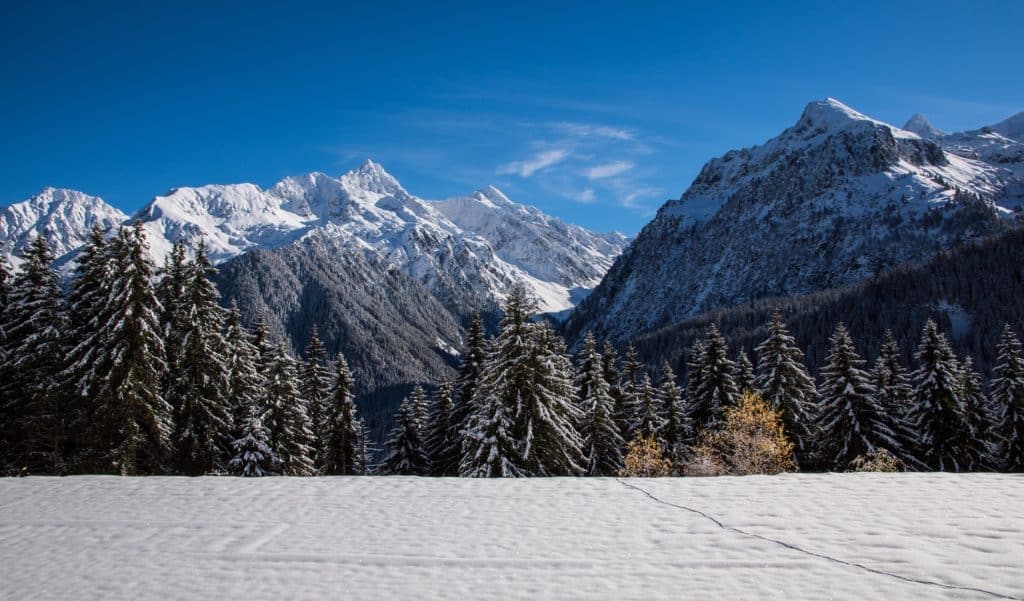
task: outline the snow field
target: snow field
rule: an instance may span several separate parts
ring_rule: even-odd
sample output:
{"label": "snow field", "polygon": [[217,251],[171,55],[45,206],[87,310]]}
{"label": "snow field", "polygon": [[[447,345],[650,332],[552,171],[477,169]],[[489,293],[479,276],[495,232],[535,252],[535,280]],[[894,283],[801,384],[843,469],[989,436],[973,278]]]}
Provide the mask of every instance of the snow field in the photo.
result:
{"label": "snow field", "polygon": [[72,477],[0,480],[0,599],[644,599],[991,599],[1024,597],[1024,477],[998,474],[839,474],[733,478],[634,480],[594,479],[465,480],[393,477],[315,478],[163,478]]}

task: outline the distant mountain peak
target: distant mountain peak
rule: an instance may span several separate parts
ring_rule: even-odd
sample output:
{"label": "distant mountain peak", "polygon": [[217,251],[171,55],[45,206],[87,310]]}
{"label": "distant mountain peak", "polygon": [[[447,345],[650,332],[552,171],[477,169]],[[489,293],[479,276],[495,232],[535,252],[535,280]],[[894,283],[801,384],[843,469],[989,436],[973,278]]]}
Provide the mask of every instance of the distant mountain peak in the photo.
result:
{"label": "distant mountain peak", "polygon": [[386,195],[403,194],[408,194],[396,178],[386,171],[382,165],[367,158],[358,168],[341,176],[340,180],[358,189]]}
{"label": "distant mountain peak", "polygon": [[918,134],[921,138],[930,139],[943,137],[946,133],[934,127],[927,118],[926,116],[920,113],[916,113],[906,122],[902,129]]}
{"label": "distant mountain peak", "polygon": [[829,129],[841,128],[851,123],[858,122],[876,122],[875,120],[855,110],[836,99],[830,97],[823,100],[813,101],[807,104],[798,124],[806,124],[815,127],[825,127]]}
{"label": "distant mountain peak", "polygon": [[1024,142],[1024,110],[996,124],[989,126],[989,129],[1005,137],[1010,138],[1019,142]]}

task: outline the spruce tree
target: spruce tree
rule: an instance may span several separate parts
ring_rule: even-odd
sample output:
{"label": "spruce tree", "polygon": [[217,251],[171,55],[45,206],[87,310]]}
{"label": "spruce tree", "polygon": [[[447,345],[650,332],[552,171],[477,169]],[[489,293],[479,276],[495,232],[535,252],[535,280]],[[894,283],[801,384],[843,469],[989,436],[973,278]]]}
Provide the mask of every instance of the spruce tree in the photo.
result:
{"label": "spruce tree", "polygon": [[54,385],[61,370],[66,329],[64,305],[57,274],[51,267],[54,257],[45,238],[39,235],[31,243],[23,256],[25,261],[12,283],[3,328],[5,365],[0,370],[7,380],[1,392],[4,450],[7,462],[28,473],[41,472],[59,472],[65,469],[63,453],[66,412],[65,402]]}
{"label": "spruce tree", "polygon": [[170,379],[169,397],[175,412],[175,439],[178,469],[186,474],[195,475],[225,470],[231,455],[233,420],[229,403],[230,375],[228,363],[229,349],[223,334],[225,317],[223,309],[218,304],[219,295],[210,278],[216,273],[206,254],[203,243],[197,247],[195,259],[187,266],[184,296],[178,303],[181,314],[179,349]]}
{"label": "spruce tree", "polygon": [[779,313],[775,313],[768,327],[768,337],[756,349],[758,360],[757,391],[773,410],[780,412],[787,438],[794,443],[794,450],[799,461],[810,458],[812,439],[813,400],[816,395],[815,384],[803,362],[803,354],[797,346],[795,340],[789,333]]}
{"label": "spruce tree", "polygon": [[702,340],[698,338],[693,341],[687,353],[686,370],[686,379],[684,401],[684,407],[692,429],[691,435],[687,442],[688,446],[695,444],[700,433],[698,425],[691,414],[692,406],[692,399],[696,398],[698,386],[701,380],[700,374],[702,369],[705,346]]}
{"label": "spruce tree", "polygon": [[353,395],[354,382],[344,356],[339,354],[336,361],[335,378],[326,414],[326,421],[323,434],[324,440],[321,451],[320,472],[326,475],[352,475],[364,473],[363,434],[362,420],[357,417],[357,410]]}
{"label": "spruce tree", "polygon": [[276,354],[276,350],[271,337],[264,312],[261,308],[257,313],[255,320],[252,327],[253,343],[257,351],[257,366],[260,373],[266,373]]}
{"label": "spruce tree", "polygon": [[398,410],[393,428],[385,444],[385,456],[381,465],[381,470],[384,474],[395,475],[414,475],[418,476],[427,475],[430,469],[429,457],[423,447],[422,428],[418,414],[417,401],[408,395],[402,402]]}
{"label": "spruce tree", "polygon": [[972,455],[974,433],[967,410],[961,397],[961,379],[958,363],[945,335],[940,332],[935,322],[929,319],[924,326],[920,343],[914,357],[919,365],[913,374],[914,385],[913,404],[908,415],[908,421],[917,437],[919,459],[932,469],[942,471],[959,471],[975,464],[978,458]]}
{"label": "spruce tree", "polygon": [[912,388],[910,378],[900,359],[901,352],[898,344],[890,329],[886,329],[882,346],[872,372],[872,382],[876,388],[877,399],[889,415],[904,416],[911,406]]}
{"label": "spruce tree", "polygon": [[687,443],[692,435],[692,429],[683,404],[682,391],[676,382],[676,376],[670,364],[666,360],[662,365],[660,378],[657,390],[657,400],[665,419],[661,437],[666,455],[673,464],[677,464],[682,461],[686,449]]}
{"label": "spruce tree", "polygon": [[[172,361],[179,356],[187,317],[186,308],[186,291],[189,266],[187,258],[187,248],[183,240],[175,240],[171,250],[164,259],[164,265],[160,272],[160,279],[156,287],[156,296],[160,304],[160,318],[166,356]],[[169,392],[174,376],[172,370],[165,375],[169,379],[164,382],[165,393]]]}
{"label": "spruce tree", "polygon": [[[252,336],[242,324],[236,301],[232,298],[226,320],[224,338],[226,350],[226,363],[228,371],[227,403],[234,424],[233,432],[236,439],[241,436],[245,424],[251,421],[252,417],[249,408],[255,405],[259,396],[263,377],[258,368],[258,352],[253,342]],[[257,407],[260,419],[265,408]]]}
{"label": "spruce tree", "polygon": [[477,387],[482,375],[487,353],[487,346],[483,321],[478,313],[473,318],[469,329],[465,352],[463,353],[455,385],[454,407],[451,418],[452,424],[458,434],[460,460],[456,464],[455,472],[461,462],[461,447],[465,437],[464,430],[469,427],[469,423],[475,409],[475,400]]}
{"label": "spruce tree", "polygon": [[273,353],[263,386],[263,393],[258,403],[267,410],[264,419],[270,433],[271,447],[279,457],[282,475],[291,476],[310,476],[315,472],[312,456],[312,442],[313,436],[306,410],[306,404],[300,393],[297,361],[290,356],[283,342],[279,342]]}
{"label": "spruce tree", "polygon": [[280,461],[272,449],[269,432],[263,423],[261,412],[258,406],[250,403],[246,408],[246,414],[241,423],[240,436],[232,442],[233,457],[229,463],[229,467],[234,474],[245,477],[257,477],[273,475]]}
{"label": "spruce tree", "polygon": [[[522,477],[530,475],[523,469],[519,456],[519,446],[513,435],[513,414],[515,407],[504,395],[490,393],[481,394],[464,431],[463,448],[459,472],[462,477],[488,478],[501,477]],[[485,371],[483,381],[489,380]],[[495,352],[492,347],[489,356]],[[491,346],[497,345],[496,340]],[[495,382],[504,382],[496,379]]]}
{"label": "spruce tree", "polygon": [[409,399],[413,410],[416,425],[419,431],[421,441],[425,441],[429,424],[430,402],[428,397],[421,385],[415,385],[409,395]]}
{"label": "spruce tree", "polygon": [[428,422],[428,431],[425,443],[431,466],[431,474],[435,476],[457,476],[461,452],[461,438],[459,425],[456,421],[453,384],[448,378],[444,378],[432,398],[430,414]]}
{"label": "spruce tree", "polygon": [[717,326],[712,323],[702,346],[702,352],[696,359],[691,377],[696,379],[692,384],[693,391],[689,401],[688,413],[696,428],[700,430],[716,428],[722,417],[724,408],[734,405],[740,396],[734,378],[734,364],[728,357],[728,345],[719,332]]}
{"label": "spruce tree", "polygon": [[899,416],[889,415],[877,400],[869,375],[864,369],[865,362],[856,351],[854,343],[844,324],[839,323],[830,339],[830,350],[821,373],[823,382],[819,389],[818,453],[825,466],[833,470],[845,470],[855,458],[883,448],[897,456],[904,454],[899,438]]}
{"label": "spruce tree", "polygon": [[123,228],[109,246],[112,268],[106,297],[97,313],[103,320],[79,346],[96,351],[88,357],[92,372],[84,378],[81,392],[86,402],[89,427],[87,438],[90,449],[86,462],[87,469],[126,475],[161,472],[166,468],[170,454],[172,423],[171,408],[163,396],[163,379],[167,370],[160,317],[161,308],[152,285],[154,268],[150,261],[144,229],[137,220],[131,228]]}
{"label": "spruce tree", "polygon": [[991,384],[993,402],[996,412],[996,431],[1001,440],[1001,448],[999,454],[1002,469],[1012,472],[1024,472],[1024,352],[1020,341],[1009,324],[1005,324],[997,350],[997,364],[994,369],[995,377]]}
{"label": "spruce tree", "polygon": [[619,391],[620,401],[616,408],[616,420],[620,425],[620,430],[625,440],[631,440],[634,436],[634,429],[641,409],[637,394],[637,390],[644,367],[634,346],[629,344],[626,350],[622,367],[622,373],[619,379]]}
{"label": "spruce tree", "polygon": [[4,255],[0,252],[0,317],[8,305],[11,283],[13,278],[13,274],[9,263]]}
{"label": "spruce tree", "polygon": [[301,394],[307,404],[307,411],[314,436],[313,441],[313,457],[320,457],[327,408],[331,385],[329,374],[326,365],[326,352],[319,336],[317,328],[314,324],[311,329],[309,342],[305,350],[305,361],[302,366],[301,376]]}
{"label": "spruce tree", "polygon": [[747,391],[756,391],[756,377],[753,364],[750,359],[746,351],[741,349],[738,354],[735,364],[736,367],[735,372],[737,387],[741,394]]}
{"label": "spruce tree", "polygon": [[580,422],[580,433],[583,443],[584,465],[587,476],[613,476],[622,468],[622,451],[624,443],[615,419],[615,402],[610,393],[610,387],[605,378],[605,368],[602,354],[598,352],[596,342],[592,335],[588,335],[584,340],[579,359],[579,370],[575,382],[578,398],[578,402],[582,415]]}
{"label": "spruce tree", "polygon": [[654,439],[664,449],[663,431],[666,421],[661,412],[661,407],[655,390],[648,374],[644,373],[640,379],[640,383],[635,387],[638,406],[637,417],[632,430],[633,439]]}
{"label": "spruce tree", "polygon": [[609,341],[605,341],[601,358],[604,378],[609,387],[609,394],[613,400],[613,415],[620,434],[624,439],[628,432],[630,421],[629,413],[624,404],[625,398],[622,391],[620,371],[618,367],[619,359],[615,348]]}
{"label": "spruce tree", "polygon": [[971,451],[967,455],[972,458],[972,463],[961,468],[972,471],[997,468],[997,438],[995,434],[995,423],[988,400],[982,387],[982,376],[975,370],[972,357],[964,357],[960,367],[960,393],[973,433],[970,442]]}

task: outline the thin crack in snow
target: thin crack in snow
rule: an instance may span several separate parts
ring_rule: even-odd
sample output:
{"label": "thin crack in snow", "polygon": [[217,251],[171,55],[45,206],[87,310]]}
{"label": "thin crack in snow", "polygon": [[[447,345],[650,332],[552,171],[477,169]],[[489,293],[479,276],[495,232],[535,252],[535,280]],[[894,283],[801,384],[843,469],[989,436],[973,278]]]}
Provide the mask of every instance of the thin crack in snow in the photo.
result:
{"label": "thin crack in snow", "polygon": [[870,567],[866,565],[841,559],[806,549],[791,543],[731,526],[726,524],[714,516],[697,509],[663,500],[647,490],[618,478],[614,478],[617,482],[628,488],[638,491],[657,503],[690,512],[712,522],[721,529],[734,532],[738,534],[768,542],[796,552],[844,566],[860,569],[874,574],[888,577],[911,583],[937,587],[945,589],[979,593],[1000,599],[1005,599],[1013,601],[1024,601],[1024,598],[1017,597],[980,588],[951,585],[938,582],[914,578]]}

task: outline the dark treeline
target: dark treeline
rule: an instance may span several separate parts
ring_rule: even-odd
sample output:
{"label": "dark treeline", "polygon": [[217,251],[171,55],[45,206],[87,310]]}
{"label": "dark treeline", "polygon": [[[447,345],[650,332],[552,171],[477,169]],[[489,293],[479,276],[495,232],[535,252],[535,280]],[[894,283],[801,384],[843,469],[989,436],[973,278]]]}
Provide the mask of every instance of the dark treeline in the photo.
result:
{"label": "dark treeline", "polygon": [[715,310],[635,338],[633,343],[644,360],[653,363],[666,360],[678,368],[686,365],[687,351],[694,341],[702,337],[710,324],[716,324],[736,348],[750,352],[764,336],[772,314],[780,312],[805,353],[815,375],[827,356],[831,331],[841,320],[856,338],[860,349],[870,357],[877,357],[884,342],[887,329],[893,333],[902,351],[901,360],[909,363],[919,333],[927,320],[932,319],[943,331],[951,333],[951,342],[956,353],[973,356],[977,370],[989,377],[997,361],[996,348],[1005,323],[1024,324],[1024,230],[1016,229],[1007,233],[962,245],[952,250],[942,251],[924,264],[899,268],[855,286],[796,296],[756,301],[745,305]]}
{"label": "dark treeline", "polygon": [[192,253],[178,242],[159,271],[150,262],[143,227],[138,222],[109,237],[96,228],[76,263],[75,272],[66,291],[61,288],[47,241],[38,236],[26,250],[20,270],[13,275],[5,262],[0,266],[0,471],[9,474],[65,473],[265,475],[357,474],[366,472],[366,436],[353,399],[353,380],[343,355],[329,360],[314,328],[311,332],[304,362],[293,357],[284,342],[270,335],[263,319],[257,319],[251,330],[243,325],[236,306],[224,309],[211,278],[216,274],[201,243]]}
{"label": "dark treeline", "polygon": [[586,336],[573,362],[563,341],[546,322],[533,322],[531,303],[521,288],[508,297],[505,315],[494,338],[485,340],[480,322],[475,323],[457,383],[444,383],[431,401],[419,388],[403,401],[386,444],[382,472],[392,474],[504,477],[568,475],[615,475],[622,472],[627,449],[654,448],[676,473],[685,473],[700,445],[724,429],[727,415],[749,391],[762,400],[780,423],[785,446],[793,445],[790,464],[804,470],[848,470],[884,454],[905,469],[955,471],[1024,470],[1024,354],[1014,329],[1005,324],[995,350],[994,378],[988,395],[971,357],[959,358],[935,321],[925,321],[913,349],[912,370],[905,361],[897,339],[886,331],[877,360],[869,367],[846,326],[840,322],[828,336],[826,357],[817,367],[818,381],[813,377],[803,353],[778,312],[770,317],[752,353],[734,353],[716,325],[711,323],[689,349],[684,386],[679,385],[675,368],[666,361],[652,371],[631,345],[621,358],[614,347]]}

